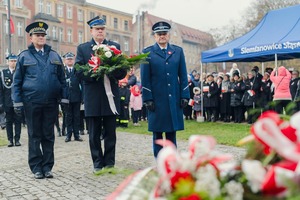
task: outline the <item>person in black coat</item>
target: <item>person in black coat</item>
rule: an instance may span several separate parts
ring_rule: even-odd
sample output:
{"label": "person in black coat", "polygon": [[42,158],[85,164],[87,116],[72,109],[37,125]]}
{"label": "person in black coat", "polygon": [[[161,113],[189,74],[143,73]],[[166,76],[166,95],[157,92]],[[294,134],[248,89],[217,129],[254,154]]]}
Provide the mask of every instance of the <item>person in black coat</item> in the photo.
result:
{"label": "person in black coat", "polygon": [[[188,105],[184,108],[183,109],[183,113],[185,117],[186,120],[190,119],[191,121],[193,118],[193,105]],[[188,77],[188,82],[190,94],[190,99],[193,99],[194,97],[193,88],[195,87],[193,82],[189,74]],[[196,116],[194,113],[195,118],[196,120]]]}
{"label": "person in black coat", "polygon": [[272,95],[271,91],[272,91],[271,87],[272,85],[272,81],[270,79],[270,74],[269,72],[265,72],[262,80],[261,87],[261,106],[263,110],[264,111],[272,109],[270,104],[272,101]]}
{"label": "person in black coat", "polygon": [[203,105],[205,108],[207,116],[207,121],[210,122],[210,121],[215,122],[217,118],[216,117],[216,110],[218,105],[218,101],[219,89],[217,84],[214,80],[214,76],[212,74],[208,74],[207,77],[206,81],[203,85]]}
{"label": "person in black coat", "polygon": [[128,84],[128,80],[125,78],[119,81],[120,104],[120,114],[117,118],[118,125],[121,127],[128,127],[129,119],[129,110],[130,96],[131,94],[127,84]]}
{"label": "person in black coat", "polygon": [[[120,99],[118,81],[122,79],[126,76],[127,72],[126,70],[118,69],[120,70],[115,70],[111,76],[106,78],[109,82],[112,95],[108,95],[104,83],[104,77],[97,79],[88,75],[84,75],[82,70],[78,70],[77,73],[78,78],[83,81],[84,92],[83,96],[84,100],[85,117],[86,117],[89,134],[89,140],[91,155],[93,161],[94,173],[97,174],[104,168],[110,168],[114,167],[115,163],[116,137],[116,117],[120,112]],[[114,46],[120,50],[120,44],[105,39],[106,36],[105,21],[98,16],[87,22],[90,27],[90,32],[92,36],[91,41],[80,44],[77,48],[76,60],[75,63],[82,65],[86,65],[94,53],[93,46],[103,44]],[[104,129],[104,149],[102,150],[100,138],[103,127]]]}
{"label": "person in black coat", "polygon": [[224,75],[224,80],[222,81],[221,88],[221,93],[220,98],[221,96],[220,103],[220,112],[223,116],[224,117],[223,120],[225,122],[230,122],[231,111],[230,100],[231,94],[229,90],[230,86],[230,76],[227,74]]}
{"label": "person in black coat", "polygon": [[292,96],[292,100],[297,104],[295,104],[294,113],[298,111],[300,111],[300,82],[299,71],[297,70],[293,70],[292,73],[292,78],[290,82],[290,92]]}
{"label": "person in black coat", "polygon": [[21,146],[20,140],[21,132],[21,128],[22,116],[18,116],[14,111],[13,102],[11,96],[11,92],[13,84],[13,75],[15,70],[17,58],[17,56],[13,54],[12,54],[5,58],[8,60],[8,68],[1,71],[0,92],[0,104],[1,110],[4,110],[6,114],[6,129],[8,141],[8,147],[17,146]]}
{"label": "person in black coat", "polygon": [[68,97],[69,103],[66,109],[65,108],[66,116],[66,122],[67,132],[65,140],[65,142],[70,142],[71,140],[72,132],[75,140],[80,142],[84,140],[79,136],[80,114],[80,108],[82,100],[82,89],[81,82],[80,82],[75,74],[74,62],[74,58],[75,56],[73,53],[69,52],[63,56],[65,60],[65,70],[66,78],[68,89]]}
{"label": "person in black coat", "polygon": [[240,76],[238,71],[237,71],[233,73],[233,78],[234,82],[231,83],[229,89],[229,90],[231,93],[231,97],[230,104],[233,108],[234,116],[234,123],[241,123],[243,118],[243,106],[242,99],[245,89],[245,85],[242,79]]}
{"label": "person in black coat", "polygon": [[255,109],[259,107],[260,95],[259,96],[261,85],[261,79],[259,78],[254,70],[252,70],[247,73],[247,78],[245,81],[245,92],[243,97],[243,101],[245,108],[246,106],[248,116],[247,119],[248,124],[251,124],[256,121],[256,120],[260,114],[260,111],[254,110]]}

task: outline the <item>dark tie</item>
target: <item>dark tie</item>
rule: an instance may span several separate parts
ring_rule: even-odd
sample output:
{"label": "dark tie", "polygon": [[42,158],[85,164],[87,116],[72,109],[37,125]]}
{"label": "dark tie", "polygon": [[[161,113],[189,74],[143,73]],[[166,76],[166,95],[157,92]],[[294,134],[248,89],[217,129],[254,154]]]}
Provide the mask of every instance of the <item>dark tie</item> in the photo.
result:
{"label": "dark tie", "polygon": [[72,71],[72,68],[69,68],[69,73],[73,72]]}
{"label": "dark tie", "polygon": [[37,52],[42,56],[43,56],[43,52],[44,51],[40,50]]}
{"label": "dark tie", "polygon": [[166,49],[162,49],[162,51],[165,57],[166,57]]}

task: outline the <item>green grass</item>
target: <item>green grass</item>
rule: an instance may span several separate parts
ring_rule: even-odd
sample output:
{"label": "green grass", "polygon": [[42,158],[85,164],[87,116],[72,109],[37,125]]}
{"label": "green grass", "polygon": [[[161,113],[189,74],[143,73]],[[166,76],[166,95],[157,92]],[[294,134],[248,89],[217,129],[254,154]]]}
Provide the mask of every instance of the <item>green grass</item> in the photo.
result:
{"label": "green grass", "polygon": [[6,130],[5,129],[3,130],[0,129],[0,146],[3,146],[7,145],[7,141]]}
{"label": "green grass", "polygon": [[[225,123],[219,122],[204,122],[200,123],[193,120],[185,120],[185,130],[177,132],[177,138],[183,140],[188,140],[189,136],[194,135],[211,135],[217,140],[218,144],[221,144],[233,146],[237,146],[236,143],[241,139],[250,134],[250,125],[246,124]],[[121,132],[125,132],[151,135],[153,133],[148,131],[148,124],[144,121],[140,121],[141,126],[137,127],[133,126],[131,121],[129,124],[128,128],[117,128],[117,131]]]}

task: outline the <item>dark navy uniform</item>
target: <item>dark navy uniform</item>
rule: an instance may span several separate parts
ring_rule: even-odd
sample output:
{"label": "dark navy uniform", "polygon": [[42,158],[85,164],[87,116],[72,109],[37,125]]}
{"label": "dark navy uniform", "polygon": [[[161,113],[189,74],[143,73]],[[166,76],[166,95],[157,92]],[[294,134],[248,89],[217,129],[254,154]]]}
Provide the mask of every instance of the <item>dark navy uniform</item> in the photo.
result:
{"label": "dark navy uniform", "polygon": [[[9,142],[8,146],[10,147],[14,145],[19,146],[21,145],[19,139],[20,141],[21,129],[21,125],[22,117],[17,115],[14,111],[12,98],[11,97],[11,90],[13,81],[13,77],[14,69],[13,69],[8,68],[1,71],[0,82],[0,103],[3,107],[4,110],[6,114],[6,127],[7,137]],[[13,55],[11,55],[6,58],[10,61],[14,61],[14,63],[17,59],[17,56]]]}
{"label": "dark navy uniform", "polygon": [[[81,71],[77,71],[77,75],[82,81],[84,89],[83,91],[85,115],[87,122],[89,134],[89,139],[90,149],[94,167],[94,171],[100,170],[104,167],[113,167],[115,163],[116,129],[116,117],[117,113],[112,112],[105,89],[103,78],[96,79],[89,76],[85,76]],[[75,64],[86,65],[94,52],[92,49],[96,43],[93,38],[91,41],[78,45]],[[118,81],[124,78],[127,74],[126,70],[121,70],[114,73],[109,79],[114,102],[117,112],[120,113],[120,99]],[[101,27],[105,27],[105,22],[97,16],[97,17],[88,22],[91,28],[98,26]],[[120,44],[104,39],[101,44],[114,45],[118,49],[120,49]],[[100,138],[102,128],[104,128],[104,151],[102,150]]]}
{"label": "dark navy uniform", "polygon": [[127,84],[126,85],[122,85],[122,83],[127,83],[127,82],[128,81],[123,79],[119,81],[120,86],[119,90],[120,94],[120,114],[117,119],[118,125],[121,127],[128,127],[129,119],[129,110],[130,94],[131,94],[129,89],[127,86]]}
{"label": "dark navy uniform", "polygon": [[58,115],[58,102],[61,98],[61,102],[68,103],[66,99],[67,95],[67,90],[63,64],[59,54],[53,50],[46,44],[43,45],[43,51],[36,51],[38,50],[35,45],[37,45],[36,41],[38,37],[45,37],[46,31],[48,27],[46,23],[40,22],[35,22],[27,26],[26,30],[32,38],[33,43],[27,49],[20,53],[17,64],[16,71],[14,76],[13,97],[15,112],[20,113],[19,111],[24,107],[28,130],[29,140],[29,165],[31,170],[34,174],[35,178],[39,179],[44,177],[48,178],[52,178],[53,176],[51,171],[54,164],[54,142],[55,138],[54,133],[54,127],[55,121]]}
{"label": "dark navy uniform", "polygon": [[[166,138],[176,145],[176,130],[184,130],[183,113],[182,100],[185,100],[187,105],[189,97],[190,99],[185,59],[182,47],[170,44],[167,44],[167,48],[163,51],[159,45],[156,42],[155,44],[144,49],[143,53],[151,52],[148,56],[148,61],[149,63],[141,65],[141,81],[143,102],[147,104],[148,110],[148,130],[153,132],[153,138],[154,156],[156,157],[161,148],[160,145],[155,144],[155,140],[162,139],[162,133],[166,132]],[[152,28],[155,33],[162,32],[166,32],[170,29],[170,25],[165,22],[157,22]],[[149,109],[149,102],[154,103],[154,109]]]}
{"label": "dark navy uniform", "polygon": [[[65,112],[66,112],[66,119],[67,133],[65,141],[68,142],[71,140],[72,132],[74,135],[74,139],[77,141],[82,141],[82,140],[79,135],[80,115],[80,108],[82,100],[82,87],[80,82],[75,74],[75,68],[72,66],[65,66],[66,82],[67,82],[68,92],[68,97],[69,103]],[[75,56],[73,53],[69,52],[62,56],[66,59],[70,59],[73,60]],[[74,60],[70,62],[74,63]]]}

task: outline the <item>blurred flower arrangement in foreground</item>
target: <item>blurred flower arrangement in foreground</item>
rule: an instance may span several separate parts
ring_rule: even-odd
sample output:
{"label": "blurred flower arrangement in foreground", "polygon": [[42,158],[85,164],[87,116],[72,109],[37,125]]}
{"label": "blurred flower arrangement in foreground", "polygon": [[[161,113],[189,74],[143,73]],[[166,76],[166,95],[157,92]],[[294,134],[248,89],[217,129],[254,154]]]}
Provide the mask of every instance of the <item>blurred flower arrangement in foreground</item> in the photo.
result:
{"label": "blurred flower arrangement in foreground", "polygon": [[209,136],[205,136],[195,135],[190,137],[188,151],[186,152],[178,152],[173,144],[167,141],[160,140],[158,143],[164,147],[160,152],[158,156],[156,168],[148,168],[135,173],[129,177],[107,198],[108,200],[119,199],[128,199],[183,200],[234,200],[249,199],[253,200],[264,199],[284,199],[293,200],[300,199],[300,133],[300,112],[292,116],[289,121],[282,120],[278,114],[271,111],[267,111],[261,115],[257,122],[253,124],[250,130],[252,134],[238,142],[241,145],[248,144],[248,149],[247,154],[244,159],[237,161],[232,156],[218,152],[214,149],[216,143],[215,139]]}

